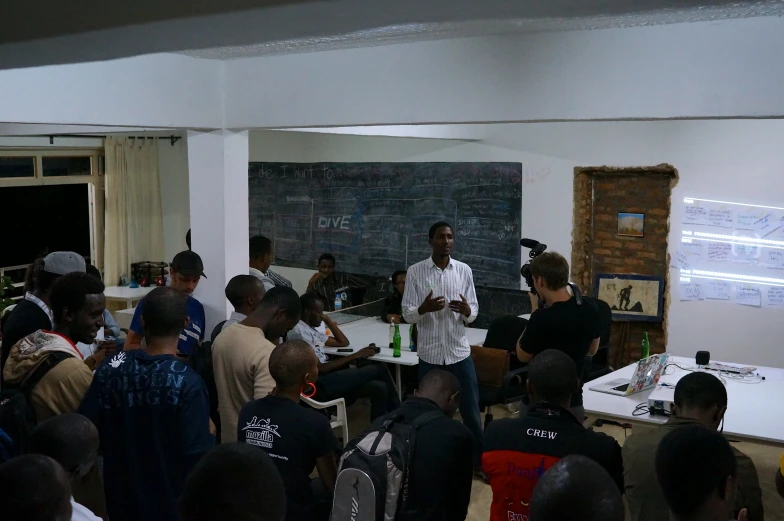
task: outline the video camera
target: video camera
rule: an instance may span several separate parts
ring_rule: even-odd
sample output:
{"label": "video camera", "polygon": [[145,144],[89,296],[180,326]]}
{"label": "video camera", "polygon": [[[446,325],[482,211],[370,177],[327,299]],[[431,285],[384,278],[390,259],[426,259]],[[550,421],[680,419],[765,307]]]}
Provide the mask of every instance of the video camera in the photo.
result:
{"label": "video camera", "polygon": [[[547,245],[541,243],[532,239],[524,238],[520,240],[520,245],[530,249],[529,258],[532,259],[542,254],[547,249]],[[536,294],[536,292],[530,267],[530,260],[521,267],[520,271],[522,276],[525,280],[532,293]]]}

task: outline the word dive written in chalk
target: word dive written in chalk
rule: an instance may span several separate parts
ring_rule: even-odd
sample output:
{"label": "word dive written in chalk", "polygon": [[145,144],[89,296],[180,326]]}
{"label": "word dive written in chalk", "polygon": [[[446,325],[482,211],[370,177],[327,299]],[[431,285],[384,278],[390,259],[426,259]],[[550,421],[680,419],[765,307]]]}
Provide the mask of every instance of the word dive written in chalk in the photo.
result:
{"label": "word dive written in chalk", "polygon": [[350,230],[351,216],[349,215],[345,215],[341,216],[318,216],[318,228],[323,229],[335,229]]}

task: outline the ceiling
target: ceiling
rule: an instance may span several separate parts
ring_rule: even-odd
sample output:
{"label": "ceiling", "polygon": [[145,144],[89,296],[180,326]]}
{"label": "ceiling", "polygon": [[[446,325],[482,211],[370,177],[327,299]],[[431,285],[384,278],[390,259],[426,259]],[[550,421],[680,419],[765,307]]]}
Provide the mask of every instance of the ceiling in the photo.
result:
{"label": "ceiling", "polygon": [[[705,22],[768,16],[784,16],[784,3],[780,0],[752,1],[737,1],[727,5],[715,5],[721,2],[706,2],[701,6],[657,8],[642,12],[618,12],[612,5],[627,3],[620,0],[617,3],[605,2],[606,6],[596,6],[592,15],[568,16],[568,10],[563,16],[536,18],[534,13],[525,18],[470,20],[465,21],[399,24],[380,28],[355,31],[339,35],[296,38],[262,42],[250,45],[232,46],[185,51],[180,54],[207,59],[227,60],[251,57],[269,56],[375,46],[422,41],[513,34],[640,27],[680,23]],[[649,5],[673,3],[665,1],[651,3]],[[689,2],[674,2],[682,5]]]}
{"label": "ceiling", "polygon": [[126,2],[46,0],[26,1],[0,1],[0,69],[105,60],[163,52],[186,52],[192,56],[220,59],[296,53],[427,40],[513,33],[626,27],[766,16],[781,16],[784,12],[784,2],[780,0],[374,0],[145,0]]}

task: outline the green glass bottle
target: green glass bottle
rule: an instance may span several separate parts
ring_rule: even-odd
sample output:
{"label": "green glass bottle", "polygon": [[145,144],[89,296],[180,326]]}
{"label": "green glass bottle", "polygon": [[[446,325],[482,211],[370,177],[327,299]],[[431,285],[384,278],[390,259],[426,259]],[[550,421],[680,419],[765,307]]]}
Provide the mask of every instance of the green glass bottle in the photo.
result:
{"label": "green glass bottle", "polygon": [[644,359],[650,357],[650,345],[649,340],[648,333],[647,330],[644,334],[643,339],[641,344],[641,348],[640,359]]}
{"label": "green glass bottle", "polygon": [[393,343],[393,357],[401,357],[401,337],[398,324],[395,324],[394,328]]}

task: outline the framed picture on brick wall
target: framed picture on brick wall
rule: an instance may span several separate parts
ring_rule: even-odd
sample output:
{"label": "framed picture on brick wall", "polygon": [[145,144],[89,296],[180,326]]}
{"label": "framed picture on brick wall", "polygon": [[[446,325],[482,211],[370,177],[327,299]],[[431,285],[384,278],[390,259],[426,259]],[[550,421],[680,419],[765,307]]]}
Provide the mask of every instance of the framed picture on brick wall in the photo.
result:
{"label": "framed picture on brick wall", "polygon": [[645,215],[641,213],[634,213],[618,212],[618,236],[625,236],[644,237],[644,225]]}
{"label": "framed picture on brick wall", "polygon": [[602,273],[595,276],[595,287],[594,295],[608,304],[612,311],[613,320],[620,321],[639,321],[658,322],[662,321],[663,311],[664,277],[644,275]]}

